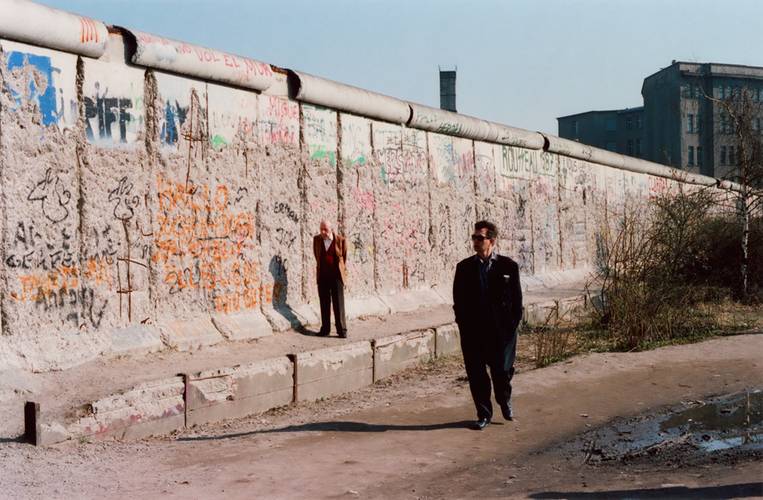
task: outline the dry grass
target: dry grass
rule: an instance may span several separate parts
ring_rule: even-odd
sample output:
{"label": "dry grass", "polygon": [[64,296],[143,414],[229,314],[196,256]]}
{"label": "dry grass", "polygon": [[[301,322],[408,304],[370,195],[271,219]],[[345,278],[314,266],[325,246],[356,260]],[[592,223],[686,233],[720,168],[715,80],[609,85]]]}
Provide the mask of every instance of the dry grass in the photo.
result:
{"label": "dry grass", "polygon": [[722,313],[725,304],[729,304],[739,280],[727,261],[734,259],[728,251],[719,254],[718,249],[728,249],[735,232],[728,229],[735,222],[713,210],[715,202],[712,191],[700,190],[673,194],[654,200],[652,205],[641,210],[627,209],[614,220],[605,221],[598,239],[598,272],[589,287],[595,300],[589,314],[591,341],[608,345],[617,350],[647,349],[653,346],[702,338],[729,327],[736,328],[738,318]]}

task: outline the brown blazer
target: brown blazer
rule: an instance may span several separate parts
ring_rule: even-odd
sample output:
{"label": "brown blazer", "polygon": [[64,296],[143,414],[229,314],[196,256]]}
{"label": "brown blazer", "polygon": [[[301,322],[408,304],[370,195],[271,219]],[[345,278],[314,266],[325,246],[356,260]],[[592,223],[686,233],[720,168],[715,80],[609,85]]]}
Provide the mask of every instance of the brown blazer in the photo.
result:
{"label": "brown blazer", "polygon": [[[340,275],[343,283],[347,284],[346,275],[346,265],[347,247],[345,238],[335,233],[332,233],[334,238],[334,250],[336,254]],[[313,245],[314,254],[316,261],[316,281],[320,275],[320,263],[321,247],[324,245],[322,236],[319,234],[314,236]]]}

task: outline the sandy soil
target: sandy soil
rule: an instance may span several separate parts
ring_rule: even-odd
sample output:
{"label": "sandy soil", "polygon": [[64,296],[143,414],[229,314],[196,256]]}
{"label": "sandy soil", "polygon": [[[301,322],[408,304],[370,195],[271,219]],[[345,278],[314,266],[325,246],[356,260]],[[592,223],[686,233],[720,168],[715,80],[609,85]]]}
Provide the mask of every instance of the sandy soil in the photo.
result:
{"label": "sandy soil", "polygon": [[514,422],[497,421],[480,433],[464,427],[475,417],[459,359],[426,365],[364,390],[333,399],[295,405],[245,419],[191,429],[171,437],[128,443],[69,443],[41,450],[16,442],[0,443],[0,498],[47,498],[146,497],[160,495],[172,498],[432,498],[521,497],[544,498],[653,497],[678,496],[720,497],[761,495],[762,462],[758,460],[668,468],[659,463],[625,467],[599,467],[572,461],[562,451],[562,444],[617,417],[636,415],[678,403],[752,388],[763,379],[759,353],[763,351],[761,334],[719,338],[692,345],[674,346],[643,353],[585,355],[539,370],[530,370],[525,360],[516,378],[515,404],[518,417]]}

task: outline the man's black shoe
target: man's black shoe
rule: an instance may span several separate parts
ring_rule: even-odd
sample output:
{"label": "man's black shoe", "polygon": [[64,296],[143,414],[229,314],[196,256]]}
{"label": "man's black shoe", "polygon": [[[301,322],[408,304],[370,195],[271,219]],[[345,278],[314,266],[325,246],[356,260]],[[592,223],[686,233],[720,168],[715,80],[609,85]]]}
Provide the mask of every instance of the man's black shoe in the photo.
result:
{"label": "man's black shoe", "polygon": [[327,331],[321,330],[315,335],[319,336],[324,337],[329,335],[329,332]]}
{"label": "man's black shoe", "polygon": [[347,332],[345,331],[346,332],[342,332],[338,334],[340,338],[347,338]]}
{"label": "man's black shoe", "polygon": [[511,403],[507,403],[506,405],[502,406],[501,407],[502,414],[504,419],[508,421],[512,421],[514,416],[512,407]]}
{"label": "man's black shoe", "polygon": [[488,418],[479,418],[473,425],[473,429],[476,430],[482,430],[490,423],[490,419]]}

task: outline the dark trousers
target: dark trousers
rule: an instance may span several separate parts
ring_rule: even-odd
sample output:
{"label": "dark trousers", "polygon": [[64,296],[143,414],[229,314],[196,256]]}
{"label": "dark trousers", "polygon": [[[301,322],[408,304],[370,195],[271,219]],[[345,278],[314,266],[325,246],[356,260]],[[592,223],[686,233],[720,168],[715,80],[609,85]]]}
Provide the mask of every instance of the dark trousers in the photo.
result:
{"label": "dark trousers", "polygon": [[492,339],[480,339],[481,342],[470,341],[464,342],[464,332],[462,332],[462,351],[471,394],[476,408],[478,419],[487,418],[492,420],[493,410],[491,399],[491,378],[496,401],[500,406],[506,406],[510,401],[512,390],[511,383],[514,373],[514,362],[516,354],[516,335],[507,343]]}
{"label": "dark trousers", "polygon": [[333,302],[333,305],[336,329],[339,335],[345,335],[347,331],[345,316],[344,301],[344,287],[341,278],[337,277],[321,277],[318,282],[318,287],[321,315],[321,333],[328,333],[330,330],[330,318],[331,306]]}

